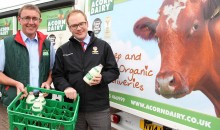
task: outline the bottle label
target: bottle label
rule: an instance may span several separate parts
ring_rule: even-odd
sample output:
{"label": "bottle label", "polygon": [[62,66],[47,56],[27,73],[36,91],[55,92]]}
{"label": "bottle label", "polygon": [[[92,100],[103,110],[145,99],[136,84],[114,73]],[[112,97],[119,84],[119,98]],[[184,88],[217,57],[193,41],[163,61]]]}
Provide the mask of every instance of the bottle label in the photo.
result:
{"label": "bottle label", "polygon": [[44,106],[46,104],[46,100],[44,98],[41,102],[42,105]]}
{"label": "bottle label", "polygon": [[88,74],[87,72],[86,77],[88,80],[92,80],[93,76],[89,73]]}
{"label": "bottle label", "polygon": [[33,109],[41,109],[41,107],[39,107],[33,106]]}
{"label": "bottle label", "polygon": [[99,73],[99,70],[96,68],[93,69],[98,73]]}

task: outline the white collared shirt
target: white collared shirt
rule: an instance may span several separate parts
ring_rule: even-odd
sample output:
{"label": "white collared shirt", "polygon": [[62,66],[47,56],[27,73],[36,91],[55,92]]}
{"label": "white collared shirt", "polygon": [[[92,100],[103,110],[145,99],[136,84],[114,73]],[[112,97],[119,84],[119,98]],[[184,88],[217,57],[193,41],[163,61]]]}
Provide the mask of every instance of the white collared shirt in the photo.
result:
{"label": "white collared shirt", "polygon": [[[90,41],[91,36],[90,38],[89,34],[87,34],[87,35],[83,41],[85,43],[84,46],[85,51]],[[81,42],[81,41],[74,37],[77,41]]]}

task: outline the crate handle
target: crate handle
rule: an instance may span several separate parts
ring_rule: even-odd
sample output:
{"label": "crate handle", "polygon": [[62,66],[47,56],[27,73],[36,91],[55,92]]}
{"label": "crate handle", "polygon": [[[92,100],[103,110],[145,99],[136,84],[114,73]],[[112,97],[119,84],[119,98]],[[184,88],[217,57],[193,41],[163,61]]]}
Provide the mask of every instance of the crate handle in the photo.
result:
{"label": "crate handle", "polygon": [[[26,87],[28,91],[29,89],[28,93],[31,89],[31,91],[36,90],[40,90],[42,92],[50,93],[60,95],[62,96],[62,102],[64,99],[65,93],[61,91],[54,90],[50,89],[40,88],[30,87],[32,86],[28,85]],[[77,98],[74,100],[72,101],[74,102],[78,100],[79,96],[79,94],[77,94]]]}
{"label": "crate handle", "polygon": [[27,89],[32,91],[35,90],[40,90],[42,92],[51,93],[63,96],[65,96],[65,93],[63,92],[50,89],[40,88],[33,87],[29,85],[26,86]]}

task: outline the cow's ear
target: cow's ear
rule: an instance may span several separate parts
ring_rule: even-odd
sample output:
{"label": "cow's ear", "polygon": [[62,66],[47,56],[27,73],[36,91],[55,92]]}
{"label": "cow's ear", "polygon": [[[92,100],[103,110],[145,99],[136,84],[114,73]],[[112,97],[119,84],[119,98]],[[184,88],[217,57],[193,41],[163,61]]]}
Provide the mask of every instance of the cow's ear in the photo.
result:
{"label": "cow's ear", "polygon": [[220,0],[202,0],[204,7],[203,5],[203,10],[204,18],[207,19],[212,19],[216,17],[218,13],[219,15],[220,11]]}
{"label": "cow's ear", "polygon": [[135,24],[133,28],[134,33],[139,37],[140,37],[145,40],[150,40],[155,38],[155,34],[157,25],[157,21],[149,18],[148,17],[144,17],[140,19],[135,23]]}

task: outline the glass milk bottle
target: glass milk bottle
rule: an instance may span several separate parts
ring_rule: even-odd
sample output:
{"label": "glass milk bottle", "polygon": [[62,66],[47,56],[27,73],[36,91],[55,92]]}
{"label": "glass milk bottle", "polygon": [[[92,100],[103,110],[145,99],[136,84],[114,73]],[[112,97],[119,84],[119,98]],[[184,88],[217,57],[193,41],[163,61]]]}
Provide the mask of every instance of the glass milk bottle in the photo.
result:
{"label": "glass milk bottle", "polygon": [[29,92],[28,97],[26,99],[26,107],[27,109],[32,108],[30,107],[34,104],[35,100],[35,97],[33,93],[34,92]]}
{"label": "glass milk bottle", "polygon": [[98,76],[100,74],[103,67],[102,63],[101,65],[100,63],[99,65],[94,67],[84,76],[83,80],[88,84],[90,84],[91,80],[92,82],[93,77]]}
{"label": "glass milk bottle", "polygon": [[32,111],[34,115],[39,115],[40,117],[40,114],[43,109],[43,107],[39,99],[36,99],[32,107]]}
{"label": "glass milk bottle", "polygon": [[43,105],[41,106],[45,106],[46,105],[46,101],[43,95],[43,93],[40,93],[38,99],[39,99],[41,104]]}

